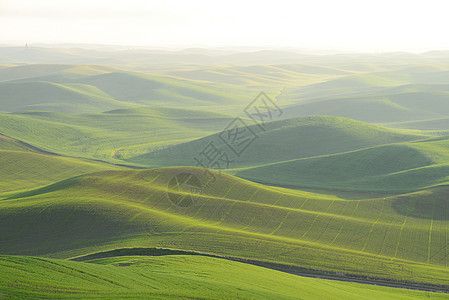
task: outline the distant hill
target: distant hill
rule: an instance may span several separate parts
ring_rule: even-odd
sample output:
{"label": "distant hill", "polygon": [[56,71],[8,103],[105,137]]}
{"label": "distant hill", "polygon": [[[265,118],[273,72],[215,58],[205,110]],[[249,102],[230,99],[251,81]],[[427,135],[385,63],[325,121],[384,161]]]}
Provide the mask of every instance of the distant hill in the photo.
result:
{"label": "distant hill", "polygon": [[432,92],[413,92],[389,94],[379,93],[379,96],[353,96],[328,100],[309,101],[303,104],[290,106],[285,109],[285,117],[302,116],[318,114],[346,117],[361,121],[377,123],[401,121],[421,120],[441,118],[449,115],[449,92],[443,91],[434,91]]}
{"label": "distant hill", "polygon": [[30,111],[18,113],[0,113],[0,132],[11,137],[18,139],[41,149],[59,154],[115,161],[120,157],[135,156],[163,146],[183,142],[214,133],[222,129],[232,120],[233,116],[219,113],[184,109],[162,108],[143,108],[136,109],[120,109],[102,113],[97,113],[73,115],[61,113],[36,111]]}
{"label": "distant hill", "polygon": [[19,140],[0,134],[0,150],[16,151],[31,152],[44,154],[48,154],[48,153],[38,148]]}
{"label": "distant hill", "polygon": [[116,108],[132,106],[118,101],[93,86],[82,85],[59,84],[47,82],[4,82],[0,84],[0,94],[2,98],[2,111],[42,110],[71,113],[90,112],[99,112]]}

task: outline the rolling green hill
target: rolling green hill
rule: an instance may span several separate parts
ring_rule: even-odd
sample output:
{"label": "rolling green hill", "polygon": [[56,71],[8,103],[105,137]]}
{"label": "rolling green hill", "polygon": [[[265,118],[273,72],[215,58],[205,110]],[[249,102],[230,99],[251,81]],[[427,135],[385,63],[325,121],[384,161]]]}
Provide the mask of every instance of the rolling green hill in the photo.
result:
{"label": "rolling green hill", "polygon": [[211,87],[208,85],[167,78],[152,76],[141,73],[123,72],[112,72],[106,74],[96,75],[79,80],[81,83],[88,84],[96,87],[107,93],[118,100],[129,101],[140,103],[147,105],[150,104],[160,106],[165,106],[169,103],[173,106],[181,106],[185,107],[187,102],[189,106],[198,106],[217,105],[217,103],[224,105],[236,104],[237,97],[243,94],[230,93],[224,88]]}
{"label": "rolling green hill", "polygon": [[100,90],[92,86],[80,85],[59,84],[48,82],[4,82],[0,84],[0,94],[2,97],[2,110],[7,111],[36,110],[43,110],[65,112],[69,113],[88,112],[99,112],[116,108],[122,108],[127,106],[131,106],[130,104],[122,103],[114,99]]}
{"label": "rolling green hill", "polygon": [[7,136],[0,134],[0,150],[20,151],[29,152],[42,153],[46,153],[45,151],[16,139],[11,138]]}
{"label": "rolling green hill", "polygon": [[323,98],[328,99],[333,99],[357,95],[363,95],[381,92],[399,86],[410,84],[409,76],[402,74],[374,73],[370,73],[364,74],[351,75],[314,84],[298,88],[290,85],[279,97],[280,100],[296,99],[297,101],[302,102],[306,100],[310,100]]}
{"label": "rolling green hill", "polygon": [[394,128],[405,129],[419,130],[425,132],[432,132],[439,133],[446,135],[447,130],[449,130],[449,118],[442,118],[438,119],[434,119],[418,121],[399,122],[389,123],[382,124],[386,127]]}
{"label": "rolling green hill", "polygon": [[343,70],[302,64],[289,64],[285,65],[269,65],[236,66],[210,67],[206,67],[198,69],[198,65],[186,70],[170,70],[164,73],[172,76],[205,82],[248,86],[263,87],[292,85],[297,86],[304,86],[325,81],[331,79],[350,74],[352,73]]}
{"label": "rolling green hill", "polygon": [[32,111],[17,113],[0,113],[0,132],[7,135],[18,139],[45,150],[66,155],[116,161],[113,157],[117,158],[138,155],[162,146],[182,142],[217,132],[232,120],[232,116],[213,112],[198,111],[186,109],[154,108],[140,108],[138,109],[123,109],[97,114],[87,114],[73,115],[60,113]]}
{"label": "rolling green hill", "polygon": [[[380,127],[348,119],[328,116],[309,116],[270,122],[266,123],[263,130],[257,125],[250,125],[239,139],[255,139],[238,157],[219,136],[226,138],[227,132],[219,133],[193,141],[177,145],[132,158],[128,161],[154,166],[196,165],[195,158],[201,158],[200,153],[212,142],[221,152],[226,153],[231,161],[230,167],[234,168],[264,164],[300,158],[339,153],[384,144],[409,141],[423,138],[425,136],[402,134]],[[227,143],[232,144],[232,138]],[[247,124],[251,124],[248,120]]]}
{"label": "rolling green hill", "polygon": [[77,78],[83,76],[99,74],[108,72],[117,71],[117,69],[108,66],[86,65],[49,64],[24,64],[26,65],[12,66],[8,68],[3,68],[0,72],[0,81],[15,81],[19,80],[36,81],[50,81],[47,79],[53,78],[57,80],[58,76],[63,77]]}
{"label": "rolling green hill", "polygon": [[13,112],[25,110],[42,110],[69,113],[96,113],[119,108],[127,108],[145,105],[164,107],[194,108],[209,109],[231,112],[241,110],[240,103],[244,101],[250,101],[259,91],[255,91],[246,87],[232,86],[227,84],[211,83],[206,84],[196,80],[177,78],[163,74],[150,75],[142,72],[132,72],[105,66],[91,65],[43,64],[25,65],[2,68],[0,72],[0,94],[4,100],[1,110]]}
{"label": "rolling green hill", "polygon": [[[112,170],[118,170],[122,168],[116,166],[104,163],[80,159],[72,158],[28,152],[0,150],[0,175],[2,179],[0,182],[0,195],[26,189],[34,188],[46,185],[68,178],[78,175],[99,171]],[[5,144],[0,139],[0,148]]]}
{"label": "rolling green hill", "polygon": [[[313,55],[273,51],[241,53],[195,49],[170,53],[143,50],[121,51],[0,47],[0,61],[15,63],[0,65],[0,242],[0,298],[122,297],[197,298],[337,298],[419,298],[444,296],[427,293],[304,278],[233,261],[254,261],[262,265],[282,265],[287,269],[351,278],[390,281],[418,286],[422,284],[449,287],[448,264],[449,200],[449,66],[446,53],[405,54],[401,53],[358,55],[349,54]],[[284,111],[280,118],[260,125],[242,117],[241,137],[225,130],[263,89]],[[103,253],[128,253],[129,248],[183,250],[210,256],[121,257],[97,258]],[[22,64],[30,60],[62,63],[32,65]],[[215,170],[195,168],[198,159]],[[109,63],[115,67],[70,63]],[[69,260],[81,260],[87,257],[98,257],[82,263]],[[207,160],[217,154],[214,163]]]}
{"label": "rolling green hill", "polygon": [[287,161],[268,165],[236,170],[231,173],[240,177],[266,183],[298,187],[308,187],[330,189],[355,190],[389,192],[398,192],[411,191],[449,183],[449,143],[447,137],[421,141],[379,146],[350,152]]}
{"label": "rolling green hill", "polygon": [[333,299],[399,299],[443,299],[447,296],[442,294],[398,289],[301,277],[255,266],[213,258],[197,256],[131,257],[126,257],[103,259],[83,263],[52,259],[46,259],[34,257],[0,256],[0,297],[15,298],[104,298],[145,298],[158,299],[179,298],[212,299],[299,299],[314,299],[318,298]]}
{"label": "rolling green hill", "polygon": [[[215,172],[213,177],[198,168],[178,168],[134,171],[107,171],[80,176],[42,188],[22,193],[0,200],[0,253],[18,255],[41,255],[66,258],[125,247],[157,247],[192,250],[215,254],[288,264],[314,269],[401,280],[448,284],[446,273],[448,250],[446,246],[448,208],[446,199],[447,187],[394,196],[374,196],[361,200],[352,200],[343,196],[319,194],[265,186]],[[181,184],[173,185],[175,177]],[[191,175],[196,179],[187,183]]]}
{"label": "rolling green hill", "polygon": [[435,91],[423,92],[407,92],[395,94],[390,94],[378,91],[378,95],[365,96],[367,95],[356,96],[352,95],[344,98],[337,97],[333,99],[326,99],[318,101],[310,101],[303,104],[290,106],[286,110],[286,117],[313,115],[319,114],[345,117],[366,122],[373,122],[377,123],[432,119],[441,118],[449,115],[449,93],[446,91]]}

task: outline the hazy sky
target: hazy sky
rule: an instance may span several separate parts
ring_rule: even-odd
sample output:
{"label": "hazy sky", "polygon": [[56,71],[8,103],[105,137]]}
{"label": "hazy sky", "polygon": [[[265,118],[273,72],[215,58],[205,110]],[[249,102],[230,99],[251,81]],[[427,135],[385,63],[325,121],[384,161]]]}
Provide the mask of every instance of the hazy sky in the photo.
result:
{"label": "hazy sky", "polygon": [[225,1],[199,0],[178,1],[124,0],[0,0],[0,43],[12,42],[75,43],[97,43],[106,44],[189,47],[194,46],[250,46],[295,47],[314,49],[324,49],[378,51],[422,51],[434,49],[449,49],[449,1],[378,0],[374,1],[353,0],[261,1],[229,0]]}

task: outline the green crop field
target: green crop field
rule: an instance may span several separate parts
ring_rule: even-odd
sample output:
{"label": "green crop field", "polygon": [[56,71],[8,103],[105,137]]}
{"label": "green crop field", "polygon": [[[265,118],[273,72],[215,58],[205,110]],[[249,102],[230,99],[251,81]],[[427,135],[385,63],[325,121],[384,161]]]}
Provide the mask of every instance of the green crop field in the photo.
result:
{"label": "green crop field", "polygon": [[[371,299],[373,295],[386,299],[445,299],[444,295],[431,293],[349,283],[300,277],[255,266],[213,258],[178,255],[149,258],[145,257],[125,257],[95,260],[84,263],[33,257],[0,256],[2,271],[0,275],[0,296],[22,299],[27,298],[43,298],[48,299],[59,298],[63,295],[68,298],[148,298],[157,299],[180,298],[211,299],[248,299],[252,298],[267,299],[314,299],[318,298],[333,299]],[[19,278],[11,282],[10,278]]]}
{"label": "green crop field", "polygon": [[[400,280],[447,284],[447,278],[443,276],[446,269],[448,250],[445,246],[447,205],[445,201],[446,187],[398,196],[376,197],[360,200],[350,200],[343,197],[267,187],[224,174],[214,173],[215,179],[198,168],[170,168],[137,171],[106,171],[81,176],[45,187],[7,197],[0,202],[0,225],[3,241],[0,251],[5,254],[38,255],[65,258],[118,248],[139,246],[150,247],[155,246],[198,251],[295,265],[315,269],[338,272],[349,272],[366,276],[392,278]],[[170,187],[167,183],[174,176],[187,173],[195,175],[201,185],[201,191],[194,194],[187,188]],[[191,205],[173,205],[179,197]],[[426,197],[426,203],[416,202],[423,193]],[[63,224],[71,224],[70,232],[65,231]],[[432,277],[441,274],[439,278]]]}
{"label": "green crop field", "polygon": [[[184,52],[141,52],[40,48],[31,49],[36,56],[25,55],[15,48],[0,47],[0,299],[59,298],[316,299],[445,299],[449,290],[449,200],[449,94],[447,53],[405,54],[314,55],[271,51],[230,54],[194,49]],[[263,90],[269,98],[263,103],[255,99]],[[201,156],[210,160],[205,166],[197,163]],[[245,132],[246,136],[238,137],[234,132]]]}

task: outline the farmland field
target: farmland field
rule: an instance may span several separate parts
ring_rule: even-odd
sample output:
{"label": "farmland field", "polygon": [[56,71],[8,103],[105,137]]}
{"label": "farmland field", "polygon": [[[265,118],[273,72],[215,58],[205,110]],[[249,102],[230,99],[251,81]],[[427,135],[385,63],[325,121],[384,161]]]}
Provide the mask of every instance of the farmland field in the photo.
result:
{"label": "farmland field", "polygon": [[[221,298],[262,299],[394,299],[447,298],[449,287],[449,115],[448,54],[396,55],[295,55],[280,63],[276,54],[253,53],[252,61],[242,62],[241,54],[214,56],[215,61],[199,65],[193,56],[165,52],[138,59],[137,55],[111,57],[97,63],[98,50],[86,50],[68,58],[61,49],[47,48],[39,50],[62,58],[57,64],[23,57],[24,63],[16,63],[5,47],[0,52],[0,114],[0,298],[180,298],[213,299]],[[156,61],[175,58],[183,61],[175,65]],[[154,251],[174,251],[177,255],[154,255]]]}

